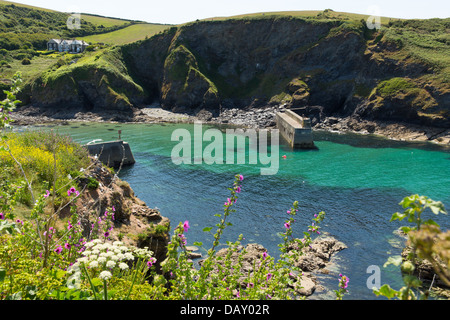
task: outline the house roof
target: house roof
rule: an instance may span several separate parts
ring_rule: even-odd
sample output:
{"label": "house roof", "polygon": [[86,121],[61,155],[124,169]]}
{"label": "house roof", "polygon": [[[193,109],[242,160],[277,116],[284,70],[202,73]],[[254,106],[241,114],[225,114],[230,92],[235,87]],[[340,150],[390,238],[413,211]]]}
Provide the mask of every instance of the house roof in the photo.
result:
{"label": "house roof", "polygon": [[75,40],[57,39],[51,39],[47,42],[50,43],[65,44],[70,45],[74,44],[75,45],[89,45],[88,43],[83,40]]}

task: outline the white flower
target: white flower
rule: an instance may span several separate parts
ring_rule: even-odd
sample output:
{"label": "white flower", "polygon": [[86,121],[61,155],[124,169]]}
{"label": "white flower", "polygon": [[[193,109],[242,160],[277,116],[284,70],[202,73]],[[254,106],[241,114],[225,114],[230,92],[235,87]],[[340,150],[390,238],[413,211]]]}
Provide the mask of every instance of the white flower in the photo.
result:
{"label": "white flower", "polygon": [[120,261],[124,259],[125,257],[125,255],[121,253],[120,253],[116,255],[118,261],[119,260]]}
{"label": "white flower", "polygon": [[109,261],[106,263],[106,267],[109,268],[114,268],[116,264],[114,261]]}
{"label": "white flower", "polygon": [[119,241],[114,241],[113,244],[115,246],[119,246],[123,245],[123,242]]}
{"label": "white flower", "polygon": [[119,263],[119,268],[123,270],[124,270],[128,269],[128,265],[127,264],[122,262],[123,263]]}
{"label": "white flower", "polygon": [[109,280],[112,276],[112,274],[108,271],[104,271],[100,273],[99,278],[105,280]]}
{"label": "white flower", "polygon": [[119,259],[120,258],[116,255],[111,255],[109,258],[114,261],[118,261]]}
{"label": "white flower", "polygon": [[100,257],[96,260],[100,263],[105,263],[107,259],[105,258],[107,257]]}
{"label": "white flower", "polygon": [[90,250],[85,250],[83,253],[84,256],[88,256],[92,254],[92,251]]}
{"label": "white flower", "polygon": [[91,261],[89,265],[90,267],[94,268],[98,267],[98,261],[94,260],[95,261]]}
{"label": "white flower", "polygon": [[82,257],[77,260],[79,263],[84,263],[88,262],[88,258],[86,257]]}
{"label": "white flower", "polygon": [[125,259],[130,260],[134,260],[134,258],[133,254],[132,254],[128,252],[124,254],[125,258]]}

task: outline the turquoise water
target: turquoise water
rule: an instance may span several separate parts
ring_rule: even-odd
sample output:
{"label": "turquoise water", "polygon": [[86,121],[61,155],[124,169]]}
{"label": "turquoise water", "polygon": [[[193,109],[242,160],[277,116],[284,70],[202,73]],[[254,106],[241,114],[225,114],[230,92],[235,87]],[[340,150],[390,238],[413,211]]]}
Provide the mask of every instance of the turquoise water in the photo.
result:
{"label": "turquoise water", "polygon": [[[326,211],[326,217],[322,225],[322,231],[345,243],[349,247],[334,256],[327,275],[319,275],[319,280],[327,289],[314,296],[319,299],[333,298],[329,291],[337,288],[337,274],[343,273],[349,276],[350,299],[376,299],[375,295],[366,287],[367,268],[373,264],[381,268],[381,284],[388,283],[396,289],[401,285],[401,276],[395,267],[382,268],[388,256],[400,253],[404,241],[393,232],[402,224],[388,222],[392,214],[402,209],[398,204],[404,196],[417,193],[442,201],[448,210],[450,206],[450,151],[431,144],[398,142],[383,139],[372,136],[315,132],[315,139],[318,150],[294,151],[281,144],[278,158],[280,166],[276,175],[260,175],[261,164],[219,164],[175,165],[171,158],[171,151],[178,141],[171,141],[171,136],[175,129],[185,128],[193,132],[191,124],[72,124],[53,128],[62,133],[69,133],[77,142],[86,143],[94,139],[113,140],[118,137],[117,130],[122,130],[122,139],[129,142],[137,164],[121,169],[119,176],[130,183],[137,196],[151,207],[158,207],[163,215],[170,219],[173,227],[181,221],[189,220],[191,225],[188,235],[188,242],[201,241],[207,246],[212,238],[201,230],[205,227],[213,226],[218,222],[214,214],[222,212],[234,174],[244,174],[243,191],[236,205],[237,212],[229,218],[233,225],[224,234],[224,239],[234,241],[240,233],[244,235],[244,243],[257,242],[265,246],[272,255],[278,256],[278,244],[281,240],[277,234],[282,231],[287,210],[296,199],[300,204],[296,235],[300,237],[314,214],[320,211]],[[256,151],[225,146],[223,151],[249,155]],[[450,225],[448,216],[435,216],[429,213],[429,217],[434,219],[447,229]],[[205,141],[203,148],[210,143]]]}

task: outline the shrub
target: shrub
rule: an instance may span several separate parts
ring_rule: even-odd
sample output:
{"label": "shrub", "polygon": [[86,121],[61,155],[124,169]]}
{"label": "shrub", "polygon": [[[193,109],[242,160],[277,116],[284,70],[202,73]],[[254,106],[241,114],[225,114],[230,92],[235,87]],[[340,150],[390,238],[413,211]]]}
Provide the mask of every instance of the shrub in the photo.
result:
{"label": "shrub", "polygon": [[29,58],[25,58],[21,61],[22,65],[30,65],[31,63],[31,62]]}

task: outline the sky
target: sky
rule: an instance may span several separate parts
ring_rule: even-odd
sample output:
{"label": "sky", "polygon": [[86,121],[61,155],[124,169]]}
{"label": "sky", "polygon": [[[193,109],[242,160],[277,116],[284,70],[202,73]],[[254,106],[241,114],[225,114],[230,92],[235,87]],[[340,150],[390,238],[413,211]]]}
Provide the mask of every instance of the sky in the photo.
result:
{"label": "sky", "polygon": [[103,0],[16,0],[15,2],[66,12],[75,12],[96,14],[104,16],[167,24],[177,24],[189,22],[199,19],[229,16],[255,12],[318,10],[331,9],[335,11],[385,16],[395,18],[419,19],[436,18],[445,18],[450,17],[450,1],[440,0],[411,0],[407,1],[385,0],[311,0],[307,1],[302,0],[190,0]]}

